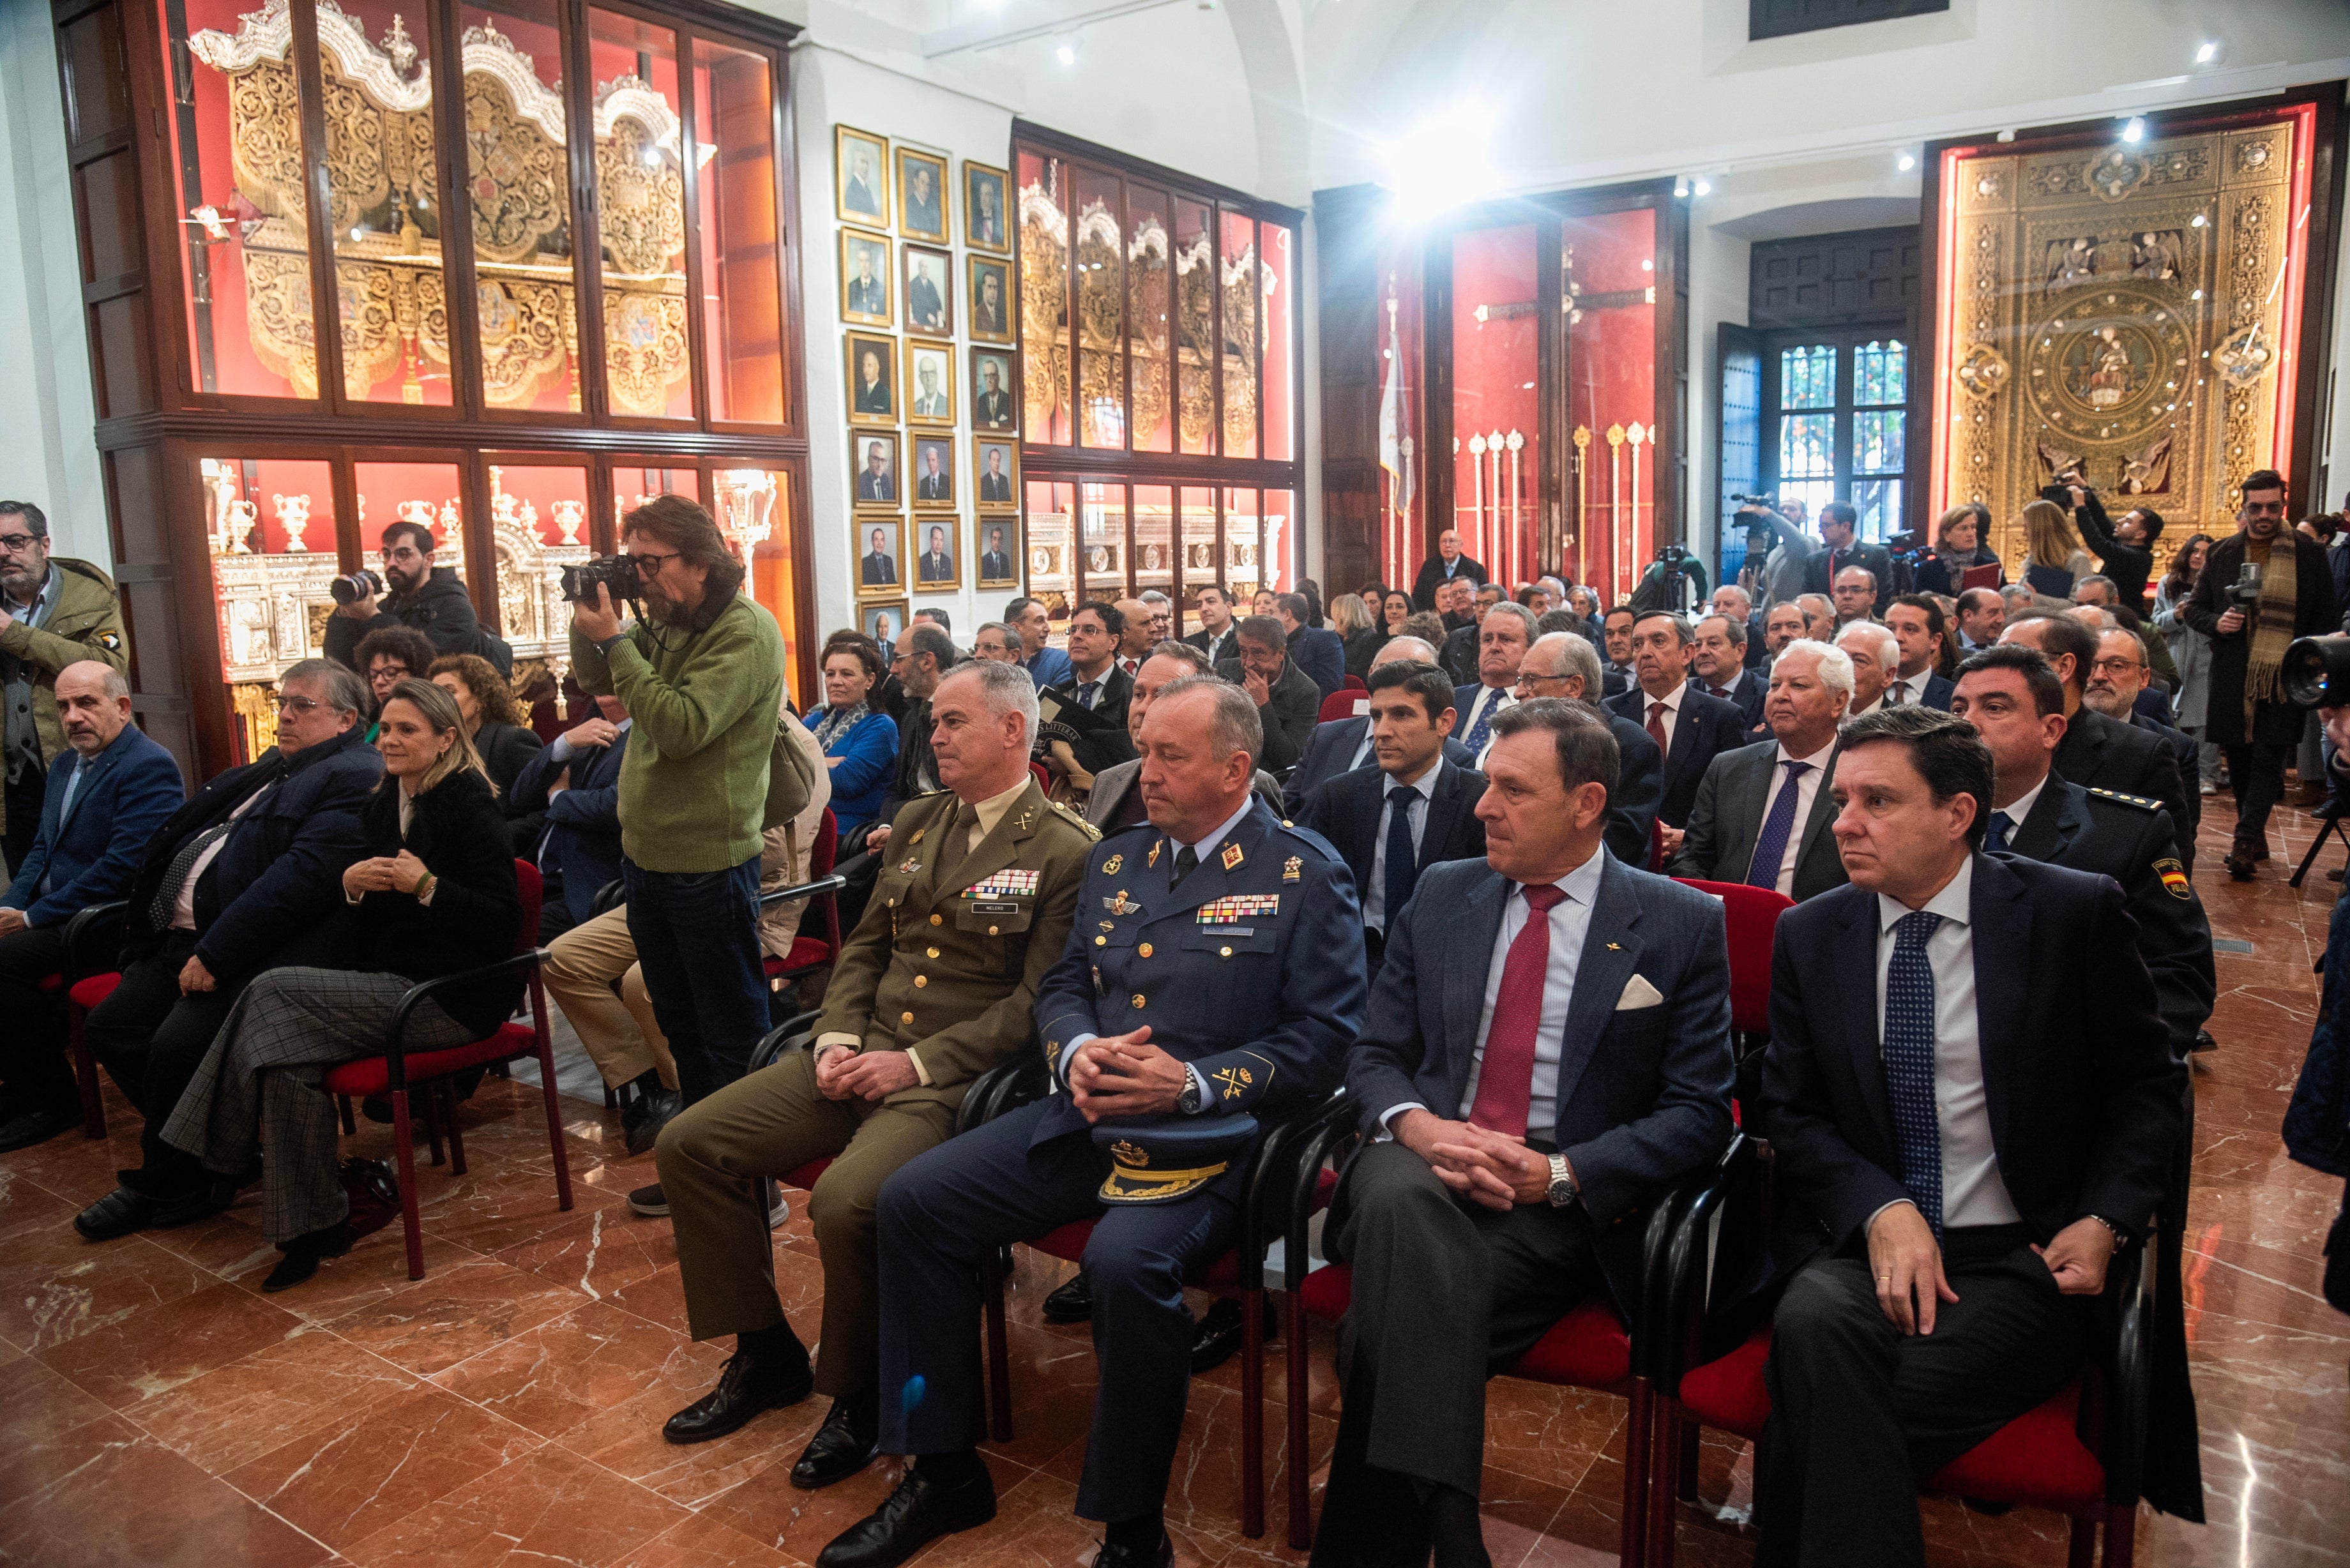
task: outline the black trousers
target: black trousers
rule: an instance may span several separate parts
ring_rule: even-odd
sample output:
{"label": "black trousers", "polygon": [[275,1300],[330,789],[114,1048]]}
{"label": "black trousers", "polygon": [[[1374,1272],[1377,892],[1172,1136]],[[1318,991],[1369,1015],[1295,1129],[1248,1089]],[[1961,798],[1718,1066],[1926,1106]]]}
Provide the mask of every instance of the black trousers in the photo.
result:
{"label": "black trousers", "polygon": [[2017,1226],[1948,1232],[1943,1268],[1960,1301],[1939,1304],[1932,1334],[1904,1336],[1880,1311],[1866,1258],[1816,1259],[1794,1276],[1776,1310],[1766,1377],[1773,1407],[1762,1441],[1759,1566],[1867,1563],[1873,1568],[1921,1568],[1926,1559],[1915,1489],[1920,1481],[2061,1387],[2080,1366],[2093,1316],[2094,1298],[2063,1296]]}
{"label": "black trousers", "polygon": [[64,956],[64,923],[23,929],[0,937],[0,1019],[6,1023],[0,1030],[0,1115],[10,1115],[77,1099],[77,1088],[67,1054],[68,1042],[64,992],[42,992],[39,981],[58,971]]}
{"label": "black trousers", "polygon": [[5,784],[5,827],[0,829],[0,856],[5,856],[7,877],[11,882],[28,857],[37,838],[46,792],[46,771],[26,763],[19,765],[18,774]]}
{"label": "black trousers", "polygon": [[1586,1214],[1530,1203],[1500,1212],[1454,1198],[1421,1157],[1396,1142],[1365,1147],[1347,1169],[1344,1222],[1331,1254],[1353,1266],[1351,1306],[1338,1329],[1337,1349],[1344,1404],[1313,1562],[1326,1568],[1378,1563],[1425,1563],[1431,1551],[1419,1502],[1434,1484],[1477,1496],[1482,1474],[1486,1381],[1508,1370],[1567,1313],[1605,1285]]}
{"label": "black trousers", "polygon": [[2222,747],[2230,774],[2230,790],[2239,810],[2234,840],[2245,843],[2262,842],[2269,815],[2282,796],[2285,760],[2298,747],[2294,744],[2257,742]]}
{"label": "black trousers", "polygon": [[143,1116],[141,1167],[118,1173],[125,1188],[163,1199],[185,1195],[211,1179],[195,1158],[162,1141],[160,1134],[229,1014],[241,987],[182,995],[178,977],[195,947],[193,933],[172,930],[158,952],[124,969],[120,985],[85,1021],[85,1035],[97,1057]]}

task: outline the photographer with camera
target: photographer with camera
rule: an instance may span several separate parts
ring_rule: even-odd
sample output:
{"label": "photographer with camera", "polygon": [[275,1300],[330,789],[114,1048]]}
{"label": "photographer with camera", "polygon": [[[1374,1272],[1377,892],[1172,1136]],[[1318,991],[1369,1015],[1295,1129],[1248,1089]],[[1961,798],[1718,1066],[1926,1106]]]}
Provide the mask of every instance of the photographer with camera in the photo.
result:
{"label": "photographer with camera", "polygon": [[2111,579],[2121,604],[2141,618],[2146,612],[2146,589],[2155,566],[2155,545],[2166,524],[2159,514],[2142,506],[2130,509],[2118,520],[2110,522],[2096,493],[2075,473],[2068,476],[2064,488],[2074,523],[2086,545],[2103,562],[2102,575]]}
{"label": "photographer with camera", "polygon": [[2282,795],[2285,756],[2302,740],[2305,711],[2288,699],[2282,680],[2287,649],[2296,639],[2338,629],[2339,612],[2323,545],[2284,526],[2285,482],[2278,472],[2264,468],[2241,481],[2239,533],[2212,545],[2192,595],[2178,617],[2211,641],[2205,738],[2223,748],[2239,815],[2226,868],[2237,881],[2253,877],[2257,862],[2269,857],[2264,828],[2271,810]]}
{"label": "photographer with camera", "polygon": [[1807,563],[1815,545],[1804,529],[1807,511],[1802,500],[1791,498],[1783,503],[1767,495],[1732,494],[1731,499],[1739,504],[1736,514],[1749,533],[1747,560],[1754,566],[1751,593],[1765,610],[1794,599],[1804,591]]}
{"label": "photographer with camera", "polygon": [[[459,572],[432,564],[435,543],[432,529],[421,524],[402,520],[386,526],[381,536],[382,574],[365,569],[335,578],[328,587],[338,607],[327,623],[324,640],[325,656],[366,675],[356,655],[359,643],[371,630],[405,626],[423,633],[440,654],[472,653],[488,659],[503,678],[512,677],[512,648],[481,626]],[[421,680],[422,668],[410,671]]]}
{"label": "photographer with camera", "polygon": [[[773,615],[740,590],[745,572],[706,510],[673,493],[654,498],[621,518],[623,556],[566,570],[562,589],[574,605],[570,645],[575,678],[590,695],[618,695],[634,723],[618,784],[628,921],[652,1012],[674,1056],[682,1102],[689,1106],[743,1075],[752,1048],[769,1025],[758,926],[761,838],[784,692],[784,640]],[[662,1216],[669,1209],[658,1184],[630,1193],[632,1210]],[[640,616],[624,629],[617,602],[642,600]]]}

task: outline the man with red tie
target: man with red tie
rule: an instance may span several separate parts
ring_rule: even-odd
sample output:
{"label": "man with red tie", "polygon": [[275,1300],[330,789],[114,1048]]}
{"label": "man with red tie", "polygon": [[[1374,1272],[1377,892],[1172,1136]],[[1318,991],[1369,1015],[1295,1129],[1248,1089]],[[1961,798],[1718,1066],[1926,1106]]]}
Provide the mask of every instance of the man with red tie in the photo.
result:
{"label": "man with red tie", "polygon": [[1723,911],[1718,900],[1601,853],[1619,749],[1607,722],[1582,703],[1536,697],[1497,714],[1478,815],[1486,827],[1486,857],[1430,866],[1388,930],[1386,964],[1347,1065],[1347,1092],[1370,1142],[1350,1164],[1326,1225],[1332,1257],[1353,1266],[1352,1307],[1338,1334],[1344,1406],[1315,1563],[1328,1567],[1368,1562],[1485,1564],[1478,1515],[1486,1378],[1511,1366],[1565,1315],[1596,1292],[1621,1314],[1638,1303],[1640,1226],[1614,1221],[1719,1156],[1731,1133],[1729,974]]}

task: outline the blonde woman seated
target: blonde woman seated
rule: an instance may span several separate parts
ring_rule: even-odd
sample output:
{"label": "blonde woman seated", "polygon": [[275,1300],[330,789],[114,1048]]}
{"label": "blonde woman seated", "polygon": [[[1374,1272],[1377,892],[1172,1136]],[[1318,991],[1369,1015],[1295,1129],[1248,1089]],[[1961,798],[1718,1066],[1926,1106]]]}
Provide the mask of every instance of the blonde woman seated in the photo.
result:
{"label": "blonde woman seated", "polygon": [[2075,580],[2095,571],[2095,564],[2084,545],[2069,513],[2043,498],[2026,504],[2020,517],[2028,550],[2022,563],[2022,579],[2039,597],[2068,602]]}
{"label": "blonde woman seated", "polygon": [[[263,973],[246,989],[162,1130],[163,1140],[224,1175],[246,1170],[257,1138],[265,1158],[264,1235],[286,1254],[261,1288],[279,1292],[311,1278],[321,1259],[348,1252],[353,1241],[348,1199],[338,1174],[336,1108],[322,1082],[332,1064],[380,1054],[399,999],[416,982],[477,967],[512,953],[522,910],[505,823],[454,697],[440,687],[411,678],[397,683],[384,702],[379,742],[386,775],[359,810],[365,848],[342,875],[351,924],[348,969],[284,967]],[[524,980],[516,973],[456,986],[426,1000],[410,1013],[402,1043],[410,1052],[452,1048],[488,1035],[514,1011]]]}

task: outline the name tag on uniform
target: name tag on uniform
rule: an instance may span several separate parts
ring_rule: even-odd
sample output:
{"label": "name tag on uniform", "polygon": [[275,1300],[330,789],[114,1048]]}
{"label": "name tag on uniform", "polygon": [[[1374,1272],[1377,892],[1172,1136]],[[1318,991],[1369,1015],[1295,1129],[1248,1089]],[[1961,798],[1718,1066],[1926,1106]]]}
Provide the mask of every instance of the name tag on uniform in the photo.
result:
{"label": "name tag on uniform", "polygon": [[1281,905],[1282,894],[1257,894],[1233,895],[1213,899],[1200,907],[1196,913],[1196,922],[1203,926],[1226,924],[1257,916],[1277,916]]}
{"label": "name tag on uniform", "polygon": [[1238,925],[1220,925],[1204,927],[1204,935],[1222,935],[1246,937],[1254,936],[1254,928],[1251,926]]}
{"label": "name tag on uniform", "polygon": [[965,898],[978,898],[1034,896],[1037,890],[1041,872],[1034,869],[1007,868],[993,873],[965,889],[961,896]]}
{"label": "name tag on uniform", "polygon": [[972,906],[972,911],[978,913],[1013,914],[1021,912],[1021,906],[1015,902],[991,902],[974,901]]}

